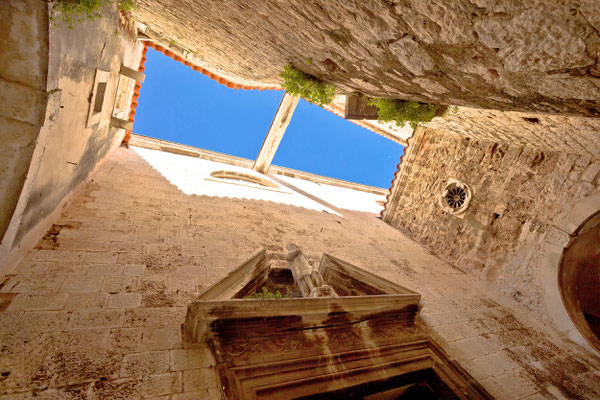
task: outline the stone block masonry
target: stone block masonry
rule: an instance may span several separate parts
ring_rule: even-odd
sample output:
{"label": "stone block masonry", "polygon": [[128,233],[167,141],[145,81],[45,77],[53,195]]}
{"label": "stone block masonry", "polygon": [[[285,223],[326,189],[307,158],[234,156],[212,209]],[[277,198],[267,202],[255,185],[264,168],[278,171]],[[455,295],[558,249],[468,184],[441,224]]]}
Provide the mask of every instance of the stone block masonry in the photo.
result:
{"label": "stone block masonry", "polygon": [[[0,265],[4,274],[6,266],[32,246],[41,231],[45,231],[77,188],[87,179],[100,161],[121,142],[122,132],[108,125],[115,101],[121,65],[138,65],[143,45],[135,42],[134,33],[122,24],[118,11],[109,7],[102,10],[102,18],[76,24],[69,30],[62,22],[52,23],[49,13],[55,3],[36,0],[11,0],[0,3],[0,19],[4,28],[0,34],[0,129],[3,138],[0,144],[0,251]],[[96,70],[103,71],[106,85],[93,106],[101,108],[89,122],[87,117],[91,94],[97,92]],[[107,245],[88,237],[82,237],[68,245],[74,250],[93,250],[93,246]]]}
{"label": "stone block masonry", "polygon": [[[547,310],[544,304],[544,285],[542,277],[543,242],[554,222],[578,202],[598,190],[600,183],[600,152],[595,157],[554,151],[543,151],[530,146],[501,144],[475,136],[471,138],[445,131],[425,129],[418,146],[411,150],[411,161],[400,178],[402,185],[389,211],[388,222],[461,270],[483,278],[509,296],[535,311],[540,318],[548,320],[553,310]],[[463,219],[444,213],[438,202],[442,189],[450,177],[469,184],[473,194],[471,203]]]}
{"label": "stone block masonry", "polygon": [[173,42],[188,50],[190,59],[233,81],[248,81],[280,85],[279,75],[285,64],[291,63],[307,72],[336,85],[343,92],[359,92],[375,97],[387,97],[489,109],[562,113],[585,116],[600,116],[599,7],[595,0],[554,2],[548,1],[430,0],[372,1],[352,0],[305,1],[252,0],[236,1],[140,0],[134,17],[164,37],[164,43]]}
{"label": "stone block masonry", "polygon": [[[55,224],[53,239],[48,236],[0,283],[0,399],[126,399],[213,400],[221,397],[211,352],[205,347],[188,344],[181,330],[188,304],[205,288],[263,247],[276,254],[284,254],[287,241],[299,244],[314,264],[324,251],[421,293],[423,306],[421,323],[434,335],[445,350],[479,380],[497,399],[568,398],[596,399],[600,396],[598,384],[599,358],[560,336],[513,300],[482,286],[476,277],[456,269],[371,214],[344,211],[342,216],[269,202],[185,195],[130,149],[119,148],[110,158],[83,192]],[[586,169],[576,157],[572,160],[578,171]],[[97,285],[90,285],[86,277],[92,277]]]}
{"label": "stone block masonry", "polygon": [[485,142],[493,142],[507,145],[511,147],[522,147],[526,145],[545,152],[575,154],[600,159],[600,119],[556,115],[515,112],[503,112],[462,107],[458,107],[442,118],[436,118],[426,125],[430,128],[457,134],[461,136]]}

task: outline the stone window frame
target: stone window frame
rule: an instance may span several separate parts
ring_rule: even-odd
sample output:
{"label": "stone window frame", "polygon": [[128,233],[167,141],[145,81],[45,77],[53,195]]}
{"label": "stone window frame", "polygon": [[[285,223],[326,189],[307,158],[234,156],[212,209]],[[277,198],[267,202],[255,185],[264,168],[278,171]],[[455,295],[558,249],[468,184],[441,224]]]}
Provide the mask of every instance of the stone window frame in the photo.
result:
{"label": "stone window frame", "polygon": [[123,75],[120,75],[115,96],[115,100],[112,115],[114,117],[120,118],[124,118],[129,110],[127,106],[130,102],[135,84],[135,80]]}
{"label": "stone window frame", "polygon": [[222,183],[248,187],[263,190],[278,192],[286,194],[290,194],[293,193],[282,189],[280,185],[270,180],[258,176],[237,171],[227,170],[217,170],[211,172],[209,177],[205,178],[205,180]]}
{"label": "stone window frame", "polygon": [[113,117],[123,119],[131,109],[127,106],[131,103],[134,94],[136,82],[144,83],[145,75],[142,73],[124,65],[121,65],[117,87],[112,114]]}
{"label": "stone window frame", "polygon": [[[370,386],[380,388],[394,388],[417,382],[426,374],[438,384],[438,388],[450,398],[489,399],[493,397],[435,341],[418,321],[421,295],[416,292],[324,252],[318,270],[322,276],[331,278],[333,285],[360,288],[359,293],[348,293],[333,297],[297,297],[277,299],[247,298],[248,294],[254,292],[266,282],[272,270],[281,268],[271,261],[276,258],[263,249],[203,291],[189,306],[182,332],[190,343],[208,344],[216,361],[216,369],[223,394],[228,398],[253,399],[324,399],[350,388]],[[344,327],[364,324],[350,334],[344,334]],[[368,341],[361,340],[361,332],[367,332]],[[307,330],[311,332],[307,337],[297,333]],[[319,350],[320,343],[327,343],[326,349]]]}
{"label": "stone window frame", "polygon": [[563,253],[570,241],[572,236],[576,234],[579,228],[600,211],[600,191],[596,191],[574,205],[570,210],[557,216],[556,222],[552,224],[544,240],[541,258],[542,262],[541,275],[541,283],[544,289],[544,301],[554,327],[571,340],[592,351],[600,353],[600,349],[596,347],[596,343],[589,341],[577,326],[577,322],[569,314],[569,307],[562,295],[559,279],[560,269]]}
{"label": "stone window frame", "polygon": [[106,109],[109,90],[109,81],[110,72],[98,69],[96,69],[90,100],[87,122],[86,126],[89,127],[96,125],[101,121],[103,114]]}
{"label": "stone window frame", "polygon": [[[449,178],[440,193],[439,202],[440,207],[448,214],[455,216],[459,218],[463,218],[468,210],[472,197],[473,192],[470,186],[465,183],[452,178]],[[465,199],[462,200],[463,204],[459,207],[455,208],[448,204],[447,195],[448,197],[448,189],[453,186],[458,187],[462,189],[465,193]]]}

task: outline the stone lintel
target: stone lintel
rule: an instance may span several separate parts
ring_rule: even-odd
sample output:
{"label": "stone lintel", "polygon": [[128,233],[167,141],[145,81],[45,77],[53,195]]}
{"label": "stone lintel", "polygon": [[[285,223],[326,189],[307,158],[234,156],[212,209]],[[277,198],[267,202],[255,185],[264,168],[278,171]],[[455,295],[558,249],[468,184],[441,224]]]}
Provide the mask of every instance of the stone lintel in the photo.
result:
{"label": "stone lintel", "polygon": [[145,74],[123,65],[122,64],[120,70],[119,74],[143,83],[145,79]]}
{"label": "stone lintel", "polygon": [[110,124],[111,127],[120,128],[118,129],[132,130],[133,128],[133,122],[114,117],[111,117]]}

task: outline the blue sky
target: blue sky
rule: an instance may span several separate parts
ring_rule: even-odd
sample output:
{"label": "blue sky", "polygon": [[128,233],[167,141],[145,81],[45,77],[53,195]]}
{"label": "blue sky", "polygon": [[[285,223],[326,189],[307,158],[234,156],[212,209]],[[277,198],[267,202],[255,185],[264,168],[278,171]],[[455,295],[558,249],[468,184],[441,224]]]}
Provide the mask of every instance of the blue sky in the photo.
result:
{"label": "blue sky", "polygon": [[[264,91],[231,89],[150,48],[147,54],[145,81],[142,85],[133,129],[135,133],[251,159],[256,158],[284,91]],[[388,188],[403,150],[402,146],[301,99],[298,105],[272,164],[379,187]]]}

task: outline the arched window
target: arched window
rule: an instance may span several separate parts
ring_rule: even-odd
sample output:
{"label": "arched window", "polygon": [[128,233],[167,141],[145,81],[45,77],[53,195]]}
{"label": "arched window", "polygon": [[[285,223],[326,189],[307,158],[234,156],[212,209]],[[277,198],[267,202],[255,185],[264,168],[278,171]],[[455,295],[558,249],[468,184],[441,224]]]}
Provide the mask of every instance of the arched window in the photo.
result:
{"label": "arched window", "polygon": [[559,268],[559,286],[562,298],[568,313],[577,328],[592,346],[600,352],[600,212],[597,212],[579,227],[574,233],[569,243],[563,252]]}
{"label": "arched window", "polygon": [[266,187],[273,188],[278,188],[279,186],[273,182],[263,178],[256,176],[235,171],[219,170],[211,173],[211,177],[227,180],[240,181],[254,184]]}

